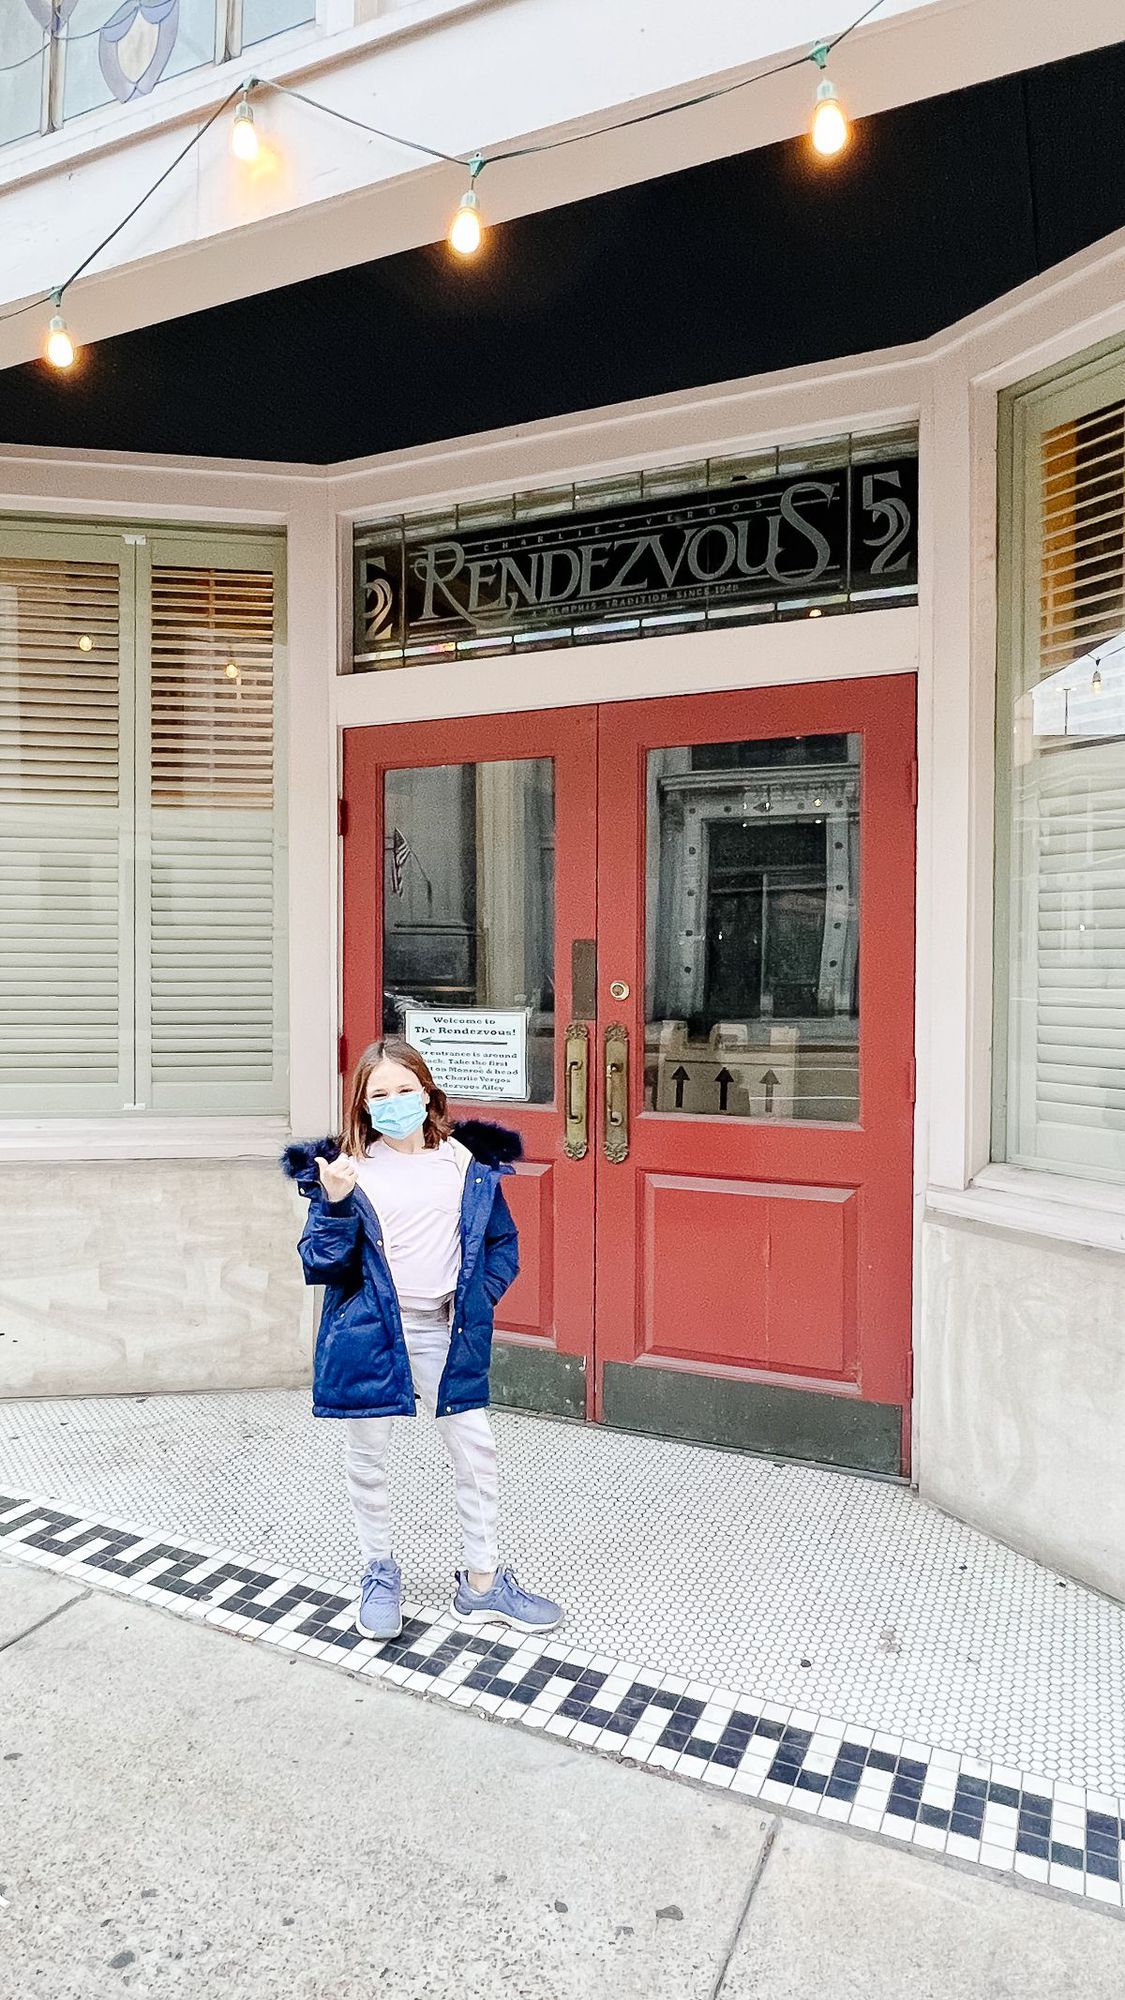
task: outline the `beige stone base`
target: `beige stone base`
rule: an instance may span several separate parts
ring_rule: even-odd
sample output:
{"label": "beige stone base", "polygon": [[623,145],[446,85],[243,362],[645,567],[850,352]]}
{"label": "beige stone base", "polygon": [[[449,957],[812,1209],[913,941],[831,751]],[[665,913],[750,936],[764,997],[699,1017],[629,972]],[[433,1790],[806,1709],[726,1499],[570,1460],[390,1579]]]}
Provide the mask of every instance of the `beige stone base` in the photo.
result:
{"label": "beige stone base", "polygon": [[134,1393],[300,1385],[309,1378],[314,1295],[306,1289],[295,1249],[305,1207],[273,1163],[248,1160],[162,1162],[27,1164],[0,1169],[0,1397]]}

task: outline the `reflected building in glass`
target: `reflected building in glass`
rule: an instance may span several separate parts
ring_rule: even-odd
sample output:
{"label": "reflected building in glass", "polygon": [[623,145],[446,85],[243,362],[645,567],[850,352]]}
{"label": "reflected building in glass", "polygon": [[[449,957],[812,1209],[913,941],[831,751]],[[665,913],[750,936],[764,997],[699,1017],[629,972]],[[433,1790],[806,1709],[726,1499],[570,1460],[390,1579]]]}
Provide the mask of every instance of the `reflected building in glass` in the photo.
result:
{"label": "reflected building in glass", "polygon": [[551,759],[524,759],[436,766],[387,772],[384,793],[384,1033],[399,1033],[405,1007],[522,1008],[528,1012],[528,1080],[530,1102],[547,1104],[553,1098],[554,994],[554,785]]}
{"label": "reflected building in glass", "polygon": [[858,1118],[859,737],[821,736],[653,750],[648,769],[646,1109],[706,1115],[855,1122]]}

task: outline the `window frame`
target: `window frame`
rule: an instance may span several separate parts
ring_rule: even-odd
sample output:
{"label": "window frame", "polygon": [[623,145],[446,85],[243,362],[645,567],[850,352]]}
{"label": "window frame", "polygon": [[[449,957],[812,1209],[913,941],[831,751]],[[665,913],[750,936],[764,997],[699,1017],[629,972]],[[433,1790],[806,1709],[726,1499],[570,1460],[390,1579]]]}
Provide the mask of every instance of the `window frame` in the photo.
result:
{"label": "window frame", "polygon": [[1040,441],[1046,430],[1090,414],[1104,403],[1125,400],[1125,339],[1117,336],[1001,392],[997,412],[997,535],[995,711],[994,735],[992,1060],[989,1164],[981,1177],[1034,1177],[1044,1200],[1065,1202],[1065,1186],[1099,1187],[1115,1197],[1113,1208],[1125,1204],[1125,1180],[1099,1174],[1095,1165],[1011,1159],[1011,1022],[1014,938],[1012,717],[1016,698],[1025,693],[1024,672],[1030,635],[1039,629],[1042,576],[1042,548],[1038,506]]}
{"label": "window frame", "polygon": [[[68,1082],[45,1087],[41,1102],[0,1110],[0,1157],[139,1157],[210,1156],[215,1142],[233,1157],[259,1151],[254,1135],[268,1134],[268,1154],[289,1114],[288,732],[287,537],[282,529],[47,519],[0,516],[0,548],[5,554],[115,561],[119,569],[118,856],[132,849],[133,867],[120,867],[118,945],[121,980],[118,1007],[119,1083],[99,1088],[99,1099],[76,1113],[74,1088]],[[146,1025],[151,1004],[151,936],[146,901],[152,816],[150,734],[152,568],[172,566],[268,570],[273,578],[272,960],[274,1077],[269,1085],[200,1083],[180,1110],[166,1100],[152,1107],[150,1034]],[[131,982],[123,976],[127,959],[133,965]]]}
{"label": "window frame", "polygon": [[[37,130],[7,137],[0,135],[0,150],[60,132],[88,117],[120,105],[116,99],[67,115],[64,110],[68,37],[65,25],[60,33],[44,37],[40,57],[40,110]],[[240,59],[244,51],[243,0],[213,0],[214,17],[211,58],[185,74],[196,74]],[[249,44],[252,51],[277,43],[289,43],[294,36],[320,32],[324,25],[325,0],[314,0],[311,20],[278,30],[276,34]],[[111,0],[107,0],[107,21],[112,10]]]}

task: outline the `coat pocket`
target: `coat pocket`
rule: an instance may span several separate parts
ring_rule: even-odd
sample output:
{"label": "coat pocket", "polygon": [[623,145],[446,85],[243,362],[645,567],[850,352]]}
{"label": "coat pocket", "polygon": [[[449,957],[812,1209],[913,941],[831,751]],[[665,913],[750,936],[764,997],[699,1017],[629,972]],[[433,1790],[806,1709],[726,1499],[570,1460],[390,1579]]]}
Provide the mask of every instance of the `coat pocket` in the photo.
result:
{"label": "coat pocket", "polygon": [[316,1402],[342,1408],[381,1408],[401,1399],[393,1335],[384,1317],[363,1290],[327,1297],[316,1347],[315,1382]]}

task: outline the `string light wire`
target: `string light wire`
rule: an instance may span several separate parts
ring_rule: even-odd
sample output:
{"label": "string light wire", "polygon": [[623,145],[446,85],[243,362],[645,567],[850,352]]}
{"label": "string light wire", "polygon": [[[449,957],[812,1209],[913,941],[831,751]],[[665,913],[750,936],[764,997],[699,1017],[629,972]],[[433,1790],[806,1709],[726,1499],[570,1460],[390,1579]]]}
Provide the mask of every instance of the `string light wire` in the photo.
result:
{"label": "string light wire", "polygon": [[[716,101],[752,85],[803,67],[813,59],[811,52],[788,59],[767,69],[756,71],[736,81],[670,104],[614,121],[593,130],[576,133],[554,140],[506,150],[488,155],[485,164],[527,157],[560,149],[589,139],[607,135]],[[883,4],[885,0],[872,0],[866,11],[834,37],[818,45],[830,53],[860,26]]]}
{"label": "string light wire", "polygon": [[244,89],[238,84],[223,100],[126,214],[59,286],[50,288],[26,303],[0,315],[0,325],[53,301],[60,301],[65,293],[127,226],[182,162],[195,148]]}
{"label": "string light wire", "polygon": [[[64,295],[127,226],[238,98],[248,101],[250,93],[264,89],[289,97],[342,123],[440,163],[470,169],[474,180],[487,165],[540,155],[666,117],[719,100],[753,84],[800,68],[817,58],[812,51],[693,96],[613,121],[597,128],[494,153],[451,154],[433,146],[375,126],[292,87],[253,76],[232,89],[114,228],[110,230],[60,285],[49,288],[22,305],[0,314],[0,325],[52,302],[60,303]],[[830,54],[874,14],[885,0],[872,0],[864,11],[832,38],[824,38],[816,47]],[[12,64],[0,65],[0,73],[6,73],[44,56],[58,36],[50,34],[39,51]],[[101,29],[64,38],[74,42],[89,39]]]}
{"label": "string light wire", "polygon": [[[468,168],[479,157],[482,167],[506,161],[542,155],[713,102],[755,84],[800,68],[815,60],[811,51],[713,89],[613,121],[599,127],[524,146],[485,154],[450,154],[420,142],[379,128],[291,87],[266,79],[255,79],[255,87],[264,87],[295,99],[327,115],[364,132],[442,162]],[[868,20],[886,0],[872,0],[870,5],[834,37],[825,37],[816,45],[830,54]]]}
{"label": "string light wire", "polygon": [[301,91],[270,79],[253,79],[251,87],[264,88],[302,103],[360,131],[424,155],[436,161],[452,165],[465,166],[469,164],[468,156],[452,154],[372,125],[333,106],[311,97]]}
{"label": "string light wire", "polygon": [[63,295],[127,226],[182,162],[202,140],[223,114],[242,93],[242,84],[232,89],[164,170],[121,220],[99,243],[60,286],[55,288],[55,294],[61,299]]}
{"label": "string light wire", "polygon": [[52,290],[43,292],[22,305],[0,314],[0,324],[12,320],[52,302],[54,295]]}

